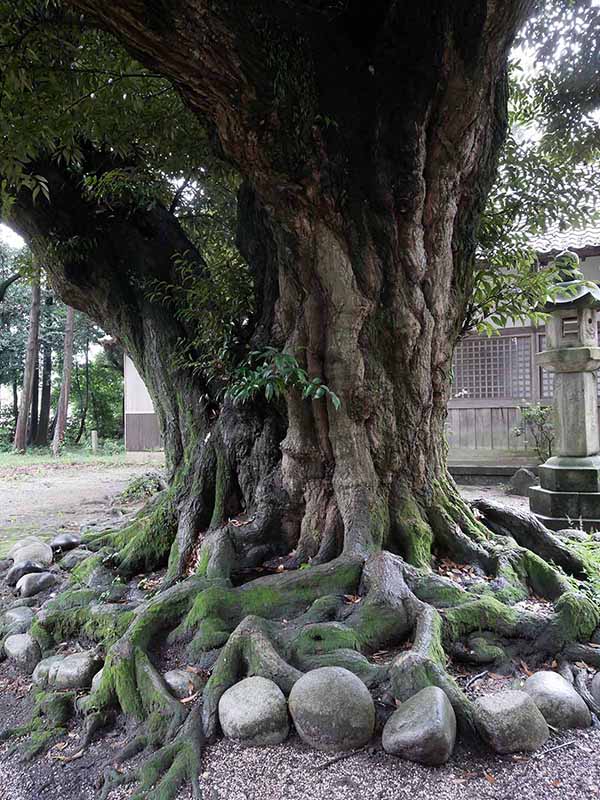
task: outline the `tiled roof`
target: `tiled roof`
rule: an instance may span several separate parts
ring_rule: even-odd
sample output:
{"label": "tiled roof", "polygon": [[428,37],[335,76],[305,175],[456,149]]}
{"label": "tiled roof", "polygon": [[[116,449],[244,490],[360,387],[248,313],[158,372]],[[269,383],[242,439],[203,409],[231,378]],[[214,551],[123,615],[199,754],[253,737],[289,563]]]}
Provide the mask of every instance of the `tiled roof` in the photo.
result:
{"label": "tiled roof", "polygon": [[561,231],[558,227],[549,229],[545,234],[537,237],[533,237],[530,241],[531,246],[539,253],[548,253],[562,250],[569,248],[577,250],[592,247],[596,247],[600,248],[600,224],[596,226],[582,229],[573,229]]}

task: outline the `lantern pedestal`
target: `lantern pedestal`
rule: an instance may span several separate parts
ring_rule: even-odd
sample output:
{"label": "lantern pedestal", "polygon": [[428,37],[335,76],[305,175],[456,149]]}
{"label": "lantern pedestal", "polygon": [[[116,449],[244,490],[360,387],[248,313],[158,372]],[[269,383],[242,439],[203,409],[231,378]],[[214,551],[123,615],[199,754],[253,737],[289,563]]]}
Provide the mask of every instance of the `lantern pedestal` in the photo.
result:
{"label": "lantern pedestal", "polygon": [[[600,367],[600,349],[598,345],[597,311],[600,307],[600,291],[597,287],[576,285],[574,271],[573,278],[557,285],[562,289],[553,300],[547,303],[544,310],[550,313],[546,334],[548,349],[538,354],[537,364],[555,373],[554,395],[557,456],[551,457],[539,468],[540,486],[530,488],[530,508],[542,523],[554,530],[572,527],[600,530],[600,442],[596,372]],[[560,255],[577,258],[568,252]]]}

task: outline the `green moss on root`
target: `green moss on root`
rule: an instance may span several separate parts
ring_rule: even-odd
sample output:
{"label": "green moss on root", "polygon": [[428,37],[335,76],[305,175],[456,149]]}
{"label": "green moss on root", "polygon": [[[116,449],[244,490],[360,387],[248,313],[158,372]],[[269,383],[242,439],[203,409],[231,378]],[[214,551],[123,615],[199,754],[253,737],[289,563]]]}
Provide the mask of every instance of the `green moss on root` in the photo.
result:
{"label": "green moss on root", "polygon": [[101,643],[108,648],[126,631],[134,616],[134,611],[125,611],[116,605],[98,603],[98,592],[86,589],[70,589],[60,594],[44,608],[44,613],[34,620],[30,632],[39,644],[43,652],[51,651],[56,644],[76,638],[86,638],[94,642]]}
{"label": "green moss on root", "polygon": [[347,594],[357,590],[362,566],[360,560],[340,560],[308,570],[301,570],[260,579],[236,588],[222,584],[210,586],[198,595],[185,619],[174,633],[174,637],[186,638],[197,631],[202,643],[195,645],[209,649],[223,643],[222,638],[230,633],[246,616],[253,615],[268,619],[290,618],[306,611],[320,594]]}
{"label": "green moss on root", "polygon": [[133,522],[120,530],[101,534],[93,534],[85,538],[84,542],[94,549],[107,548],[113,553],[113,561],[118,572],[126,576],[154,570],[168,563],[170,551],[177,532],[178,515],[175,500],[175,491],[173,487],[162,496],[158,495],[147,510],[143,509],[136,517]]}
{"label": "green moss on root", "polygon": [[338,622],[330,622],[302,626],[294,639],[292,646],[292,654],[295,659],[310,655],[318,655],[342,649],[359,650],[359,642],[355,632],[350,628]]}
{"label": "green moss on root", "polygon": [[600,625],[600,609],[596,603],[581,593],[572,591],[564,594],[559,598],[555,606],[557,624],[564,643],[575,642],[585,642],[589,641],[596,628]]}
{"label": "green moss on root", "polygon": [[455,641],[475,631],[490,630],[501,630],[507,633],[513,632],[517,627],[519,620],[519,613],[492,596],[483,596],[481,598],[454,608],[444,609],[443,614],[447,638],[451,641]]}
{"label": "green moss on root", "polygon": [[431,550],[433,542],[433,532],[424,517],[418,505],[411,494],[406,494],[399,502],[394,512],[395,524],[398,534],[398,539],[403,556],[407,562],[419,568],[429,569],[431,561]]}

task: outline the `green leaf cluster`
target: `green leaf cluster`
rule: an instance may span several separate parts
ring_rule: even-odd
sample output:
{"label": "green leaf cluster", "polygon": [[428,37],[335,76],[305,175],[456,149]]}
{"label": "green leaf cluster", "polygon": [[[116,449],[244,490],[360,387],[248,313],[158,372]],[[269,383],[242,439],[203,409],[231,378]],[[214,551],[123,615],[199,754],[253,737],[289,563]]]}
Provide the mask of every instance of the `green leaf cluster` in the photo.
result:
{"label": "green leaf cluster", "polygon": [[284,398],[292,390],[300,391],[303,399],[319,400],[328,398],[337,411],[342,403],[337,395],[317,377],[310,378],[306,370],[301,367],[293,354],[279,351],[271,346],[262,350],[252,351],[247,358],[234,372],[232,385],[227,389],[227,395],[236,403],[244,403],[263,393],[268,402]]}

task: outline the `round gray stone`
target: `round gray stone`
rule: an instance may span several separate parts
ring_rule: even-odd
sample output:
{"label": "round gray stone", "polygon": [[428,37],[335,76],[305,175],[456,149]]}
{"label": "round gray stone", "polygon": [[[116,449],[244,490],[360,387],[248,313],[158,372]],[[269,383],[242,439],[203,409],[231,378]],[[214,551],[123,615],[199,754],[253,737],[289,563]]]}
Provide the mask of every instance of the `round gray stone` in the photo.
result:
{"label": "round gray stone", "polygon": [[12,661],[21,669],[29,673],[33,672],[34,668],[41,659],[41,651],[39,645],[28,633],[10,635],[5,639],[4,646],[5,653],[7,658]]}
{"label": "round gray stone", "polygon": [[25,607],[18,607],[7,610],[2,618],[6,629],[6,633],[11,634],[17,634],[26,633],[33,622],[34,616],[32,609]]}
{"label": "round gray stone", "polygon": [[562,529],[558,531],[557,530],[556,535],[563,538],[579,541],[587,541],[589,537],[587,533],[580,529]]}
{"label": "round gray stone", "polygon": [[20,562],[33,561],[47,567],[51,565],[53,561],[53,552],[50,546],[40,540],[21,540],[15,547],[11,548],[12,557],[15,564]]}
{"label": "round gray stone", "polygon": [[26,544],[42,542],[39,538],[34,536],[25,536],[13,544],[9,550],[7,554],[7,559],[11,559],[15,562],[15,556],[16,552]]}
{"label": "round gray stone", "polygon": [[585,728],[592,724],[591,714],[585,702],[570,683],[558,673],[550,671],[539,671],[528,678],[522,688],[533,700],[542,713],[548,724],[558,729]]}
{"label": "round gray stone", "polygon": [[71,570],[77,566],[89,557],[93,555],[91,551],[81,548],[77,548],[66,553],[60,560],[59,564],[62,569]]}
{"label": "round gray stone", "polygon": [[527,497],[529,496],[529,488],[537,484],[538,480],[534,473],[525,468],[519,468],[512,476],[509,483],[509,493]]}
{"label": "round gray stone", "polygon": [[289,731],[289,721],[286,700],[280,688],[272,681],[259,676],[253,676],[243,680],[228,689],[221,697],[218,708],[219,720],[225,736],[247,746],[263,746],[281,743],[287,738]]}
{"label": "round gray stone", "polygon": [[55,676],[49,676],[49,683],[58,689],[82,689],[90,687],[94,676],[102,667],[102,663],[94,652],[83,652],[66,656],[57,666]]}
{"label": "round gray stone", "polygon": [[308,672],[295,683],[290,694],[289,703],[290,712],[297,731],[303,741],[319,750],[348,750],[360,747],[367,743],[373,735],[375,720],[375,710],[373,700],[366,687],[358,677],[346,669],[338,667],[323,667]]}
{"label": "round gray stone", "polygon": [[593,697],[597,703],[600,703],[600,670],[594,674],[590,686],[590,690]]}
{"label": "round gray stone", "polygon": [[43,659],[38,663],[33,672],[32,677],[33,683],[41,687],[45,687],[52,684],[54,681],[58,665],[63,662],[66,656],[54,655]]}
{"label": "round gray stone", "polygon": [[77,534],[65,532],[57,535],[51,540],[50,545],[53,551],[58,551],[65,552],[77,548],[81,542],[81,537]]}
{"label": "round gray stone", "polygon": [[57,582],[56,576],[51,572],[44,572],[40,573],[34,573],[25,575],[18,580],[16,587],[17,592],[23,597],[30,597],[54,586]]}
{"label": "round gray stone", "polygon": [[490,695],[479,698],[474,705],[474,718],[477,729],[483,740],[494,750],[499,753],[508,753],[536,750],[544,744],[549,735],[548,726],[542,714],[530,696],[524,692],[515,690],[506,690],[494,695]]}
{"label": "round gray stone", "polygon": [[115,574],[102,565],[99,565],[92,570],[92,572],[85,578],[84,583],[88,588],[100,591],[103,591],[111,588],[115,580]]}
{"label": "round gray stone", "polygon": [[102,668],[93,676],[91,684],[91,691],[92,693],[98,690],[102,679],[103,673],[103,668]]}
{"label": "round gray stone", "polygon": [[20,561],[12,566],[8,572],[6,578],[6,582],[8,586],[15,586],[20,579],[22,577],[27,574],[38,573],[46,571],[47,567],[37,562],[31,561]]}
{"label": "round gray stone", "polygon": [[175,669],[169,671],[164,674],[164,679],[167,685],[174,696],[180,699],[188,697],[202,687],[203,682],[199,675],[184,669]]}
{"label": "round gray stone", "polygon": [[382,744],[386,752],[412,761],[429,765],[440,765],[446,762],[453,751],[456,739],[456,719],[454,711],[445,693],[437,687],[430,686],[421,690],[400,706],[387,721],[382,734]]}
{"label": "round gray stone", "polygon": [[9,609],[4,613],[3,617],[5,624],[9,625],[18,622],[26,621],[30,622],[33,620],[34,614],[33,610],[26,606],[16,606]]}

